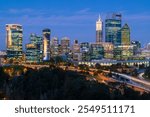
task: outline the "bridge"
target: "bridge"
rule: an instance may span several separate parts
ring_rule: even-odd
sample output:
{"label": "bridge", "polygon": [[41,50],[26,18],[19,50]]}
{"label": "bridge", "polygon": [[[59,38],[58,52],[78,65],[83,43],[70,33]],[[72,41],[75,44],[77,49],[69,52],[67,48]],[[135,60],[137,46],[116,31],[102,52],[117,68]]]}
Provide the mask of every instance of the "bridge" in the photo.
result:
{"label": "bridge", "polygon": [[96,65],[97,63],[101,65],[102,66],[108,66],[115,65],[119,63],[119,64],[124,65],[132,66],[137,65],[139,68],[140,65],[144,65],[146,67],[150,66],[150,59],[142,60],[126,60],[122,61],[112,60],[107,60],[103,59],[105,60],[101,60],[87,61],[79,61],[78,64],[85,64],[89,66]]}

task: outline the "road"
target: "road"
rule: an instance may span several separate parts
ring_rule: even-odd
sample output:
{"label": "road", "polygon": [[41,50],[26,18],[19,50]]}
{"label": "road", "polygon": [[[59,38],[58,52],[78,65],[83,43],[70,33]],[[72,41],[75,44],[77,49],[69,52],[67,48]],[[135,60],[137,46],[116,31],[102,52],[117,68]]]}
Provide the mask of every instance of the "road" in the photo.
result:
{"label": "road", "polygon": [[150,82],[149,82],[145,80],[139,79],[128,75],[114,72],[111,72],[117,74],[122,77],[123,77],[132,81],[133,82],[129,82],[127,83],[137,87],[145,89],[145,90],[150,92]]}
{"label": "road", "polygon": [[[147,81],[143,79],[139,79],[125,74],[117,73],[115,74],[117,74],[121,76],[126,78],[127,79],[132,80],[132,83],[127,82],[129,83],[126,84],[139,88],[144,89],[146,91],[150,92],[150,82]],[[33,68],[39,69],[43,67],[49,67],[49,65],[28,65],[26,64],[23,66],[28,67],[35,69]],[[114,82],[114,79],[113,78],[109,80],[108,78],[101,75],[102,76],[98,76],[103,78],[103,80],[107,80],[109,83],[110,81]],[[68,67],[68,70],[77,71],[79,72],[82,71],[78,69],[73,67]],[[89,73],[92,74],[97,70],[96,69],[90,69],[90,71],[94,71]],[[64,69],[67,67],[65,66],[58,66]],[[104,71],[108,73],[110,71]],[[119,82],[120,82],[122,81],[116,80]],[[113,72],[111,73],[115,73],[116,72]]]}

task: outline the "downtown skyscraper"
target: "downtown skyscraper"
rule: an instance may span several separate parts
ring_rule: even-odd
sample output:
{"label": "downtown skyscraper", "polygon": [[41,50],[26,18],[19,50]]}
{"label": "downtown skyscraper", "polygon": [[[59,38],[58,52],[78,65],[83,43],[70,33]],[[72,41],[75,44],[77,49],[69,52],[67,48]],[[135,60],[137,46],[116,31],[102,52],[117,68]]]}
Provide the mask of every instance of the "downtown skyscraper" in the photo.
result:
{"label": "downtown skyscraper", "polygon": [[43,32],[43,60],[46,61],[50,60],[50,35],[51,33],[50,29],[44,29]]}
{"label": "downtown skyscraper", "polygon": [[118,34],[118,31],[120,31],[122,24],[122,22],[121,18],[122,20],[122,15],[120,14],[113,13],[110,17],[109,15],[105,21],[105,40],[106,42],[110,42],[114,44],[115,45],[121,45],[121,35]]}
{"label": "downtown skyscraper", "polygon": [[121,32],[121,44],[124,45],[130,45],[130,29],[128,25],[126,24],[122,27]]}
{"label": "downtown skyscraper", "polygon": [[23,50],[22,46],[23,36],[23,30],[21,25],[17,24],[6,24],[6,39],[7,53],[7,57],[10,58],[21,58],[22,56]]}
{"label": "downtown skyscraper", "polygon": [[100,14],[99,17],[97,21],[96,22],[96,43],[102,42],[103,40],[103,23],[101,19]]}

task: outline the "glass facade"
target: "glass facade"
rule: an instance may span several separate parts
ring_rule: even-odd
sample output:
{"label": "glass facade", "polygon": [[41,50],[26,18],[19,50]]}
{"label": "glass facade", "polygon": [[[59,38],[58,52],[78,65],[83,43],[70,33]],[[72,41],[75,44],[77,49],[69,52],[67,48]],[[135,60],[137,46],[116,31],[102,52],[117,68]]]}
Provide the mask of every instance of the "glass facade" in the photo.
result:
{"label": "glass facade", "polygon": [[121,14],[113,14],[112,17],[105,20],[105,37],[106,41],[105,39],[106,42],[110,42],[114,44],[115,45],[120,45],[121,43],[121,37],[118,32],[121,28],[121,16],[122,18]]}
{"label": "glass facade", "polygon": [[50,60],[50,35],[51,33],[50,29],[44,29],[43,32],[43,60],[46,61]]}
{"label": "glass facade", "polygon": [[114,51],[114,59],[119,60],[128,60],[129,58],[133,56],[133,49],[134,49],[132,45],[122,45],[120,46],[115,46]]}
{"label": "glass facade", "polygon": [[128,25],[126,24],[122,27],[121,32],[121,44],[124,45],[130,45],[130,29]]}
{"label": "glass facade", "polygon": [[91,44],[90,48],[90,52],[91,60],[99,60],[103,58],[104,56],[104,49],[102,45],[100,44]]}
{"label": "glass facade", "polygon": [[41,61],[37,58],[39,58],[38,55],[38,50],[37,45],[33,44],[26,44],[26,62],[29,63],[38,63]]}
{"label": "glass facade", "polygon": [[31,62],[37,63],[42,62],[43,58],[43,42],[42,37],[38,36],[35,34],[31,34],[30,37],[30,41],[31,43],[26,45],[26,62],[29,63],[33,63]]}
{"label": "glass facade", "polygon": [[61,40],[61,52],[62,54],[66,54],[66,55],[70,53],[70,39],[67,37],[63,37]]}
{"label": "glass facade", "polygon": [[82,61],[90,61],[90,46],[88,42],[83,42],[85,43],[81,43],[80,46],[80,51],[82,54]]}
{"label": "glass facade", "polygon": [[50,48],[50,52],[52,57],[59,56],[60,52],[59,51],[59,41],[57,37],[53,37],[51,41]]}
{"label": "glass facade", "polygon": [[7,57],[10,58],[22,58],[23,49],[22,48],[23,34],[23,30],[21,25],[17,24],[7,24],[6,27],[6,32],[7,48]]}

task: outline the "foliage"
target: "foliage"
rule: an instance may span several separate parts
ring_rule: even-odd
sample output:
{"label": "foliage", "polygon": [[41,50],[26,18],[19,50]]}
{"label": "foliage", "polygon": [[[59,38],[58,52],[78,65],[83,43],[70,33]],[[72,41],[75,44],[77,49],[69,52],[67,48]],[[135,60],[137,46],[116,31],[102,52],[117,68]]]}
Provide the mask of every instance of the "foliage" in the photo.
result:
{"label": "foliage", "polygon": [[[0,68],[0,82],[4,89],[7,87],[7,89],[8,89],[6,93],[10,100],[11,99],[16,100],[20,99],[27,100],[36,100],[40,99],[53,100],[53,99],[58,100],[99,100],[105,100],[116,99],[114,100],[126,99],[130,100],[131,99],[150,99],[150,95],[149,93],[145,93],[141,95],[140,93],[135,91],[130,88],[123,86],[121,88],[117,89],[116,90],[115,86],[120,84],[116,83],[118,84],[111,84],[107,85],[99,83],[96,81],[90,81],[86,80],[86,76],[81,74],[77,72],[70,71],[66,71],[60,68],[55,67],[52,67],[48,68],[43,68],[38,70],[28,69],[27,72],[22,75],[9,80],[8,81],[9,76],[3,71],[3,68]],[[8,85],[3,85],[6,84]]]}

